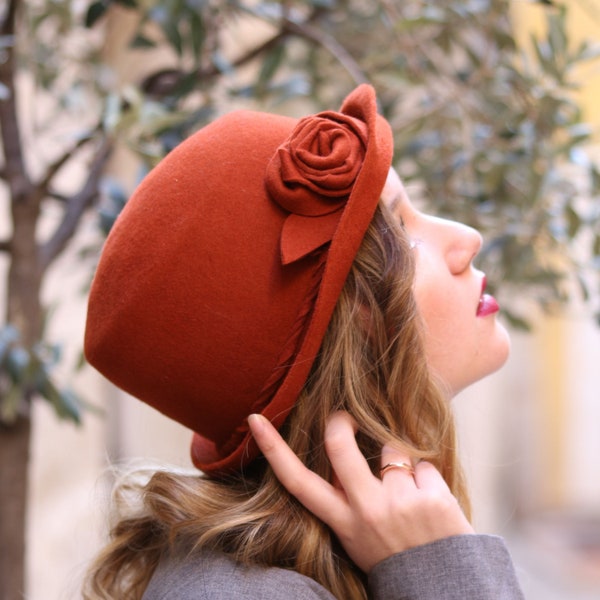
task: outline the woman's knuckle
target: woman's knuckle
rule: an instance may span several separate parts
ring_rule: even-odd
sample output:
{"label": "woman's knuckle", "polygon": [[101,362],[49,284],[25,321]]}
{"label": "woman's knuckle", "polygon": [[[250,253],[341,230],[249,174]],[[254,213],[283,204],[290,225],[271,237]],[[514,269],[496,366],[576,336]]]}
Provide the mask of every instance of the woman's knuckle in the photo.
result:
{"label": "woman's knuckle", "polygon": [[338,431],[333,431],[326,436],[325,441],[325,445],[326,451],[329,456],[339,455],[343,453],[347,448],[347,444],[342,432]]}

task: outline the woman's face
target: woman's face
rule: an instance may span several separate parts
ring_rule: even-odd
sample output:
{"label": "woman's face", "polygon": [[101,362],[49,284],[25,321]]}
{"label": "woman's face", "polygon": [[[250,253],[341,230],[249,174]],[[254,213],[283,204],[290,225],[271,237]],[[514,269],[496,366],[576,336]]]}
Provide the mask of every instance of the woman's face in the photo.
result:
{"label": "woman's face", "polygon": [[423,214],[412,205],[396,172],[391,169],[382,194],[383,200],[402,221],[416,256],[416,272],[414,286],[415,299],[425,327],[425,351],[430,368],[450,387],[450,393],[454,395],[470,384],[500,368],[508,357],[509,339],[505,329],[496,319],[498,306],[494,298],[484,293],[485,275],[473,267],[472,261],[481,248],[482,240],[478,232],[465,225]]}

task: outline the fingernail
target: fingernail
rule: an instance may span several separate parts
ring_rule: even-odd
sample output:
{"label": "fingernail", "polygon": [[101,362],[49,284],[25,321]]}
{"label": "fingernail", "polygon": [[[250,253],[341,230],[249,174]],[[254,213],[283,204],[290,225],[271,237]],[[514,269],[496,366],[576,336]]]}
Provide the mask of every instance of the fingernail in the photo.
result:
{"label": "fingernail", "polygon": [[248,416],[248,422],[253,434],[256,433],[261,433],[264,429],[265,423],[265,419],[262,415],[258,414],[252,414]]}

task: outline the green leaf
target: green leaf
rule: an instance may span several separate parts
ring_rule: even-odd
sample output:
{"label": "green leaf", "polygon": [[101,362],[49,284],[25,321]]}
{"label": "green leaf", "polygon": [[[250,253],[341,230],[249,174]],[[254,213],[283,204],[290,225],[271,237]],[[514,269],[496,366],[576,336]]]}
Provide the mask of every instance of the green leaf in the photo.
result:
{"label": "green leaf", "polygon": [[100,187],[103,195],[107,200],[102,202],[98,210],[99,222],[101,230],[107,235],[111,229],[120,213],[124,207],[128,199],[124,189],[120,182],[111,177],[105,177],[102,181]]}
{"label": "green leaf", "polygon": [[573,239],[578,233],[582,223],[582,221],[579,215],[573,208],[571,205],[567,205],[564,212],[567,223],[567,233],[569,238]]}
{"label": "green leaf", "polygon": [[502,312],[502,314],[513,328],[518,331],[529,332],[531,331],[531,324],[529,320],[525,317],[517,314],[511,311],[504,309]]}
{"label": "green leaf", "polygon": [[133,48],[140,49],[147,49],[154,48],[157,46],[156,42],[141,33],[138,32],[129,43],[129,47],[133,49]]}
{"label": "green leaf", "polygon": [[14,346],[9,349],[5,361],[6,369],[14,382],[23,383],[27,380],[28,368],[32,362],[29,354],[22,346]]}
{"label": "green leaf", "polygon": [[42,385],[38,391],[42,397],[48,401],[53,407],[57,415],[62,419],[70,420],[77,424],[81,424],[81,412],[79,403],[76,396],[69,390],[58,390],[51,380],[48,378],[43,381]]}
{"label": "green leaf", "polygon": [[285,45],[281,43],[276,46],[272,51],[268,53],[262,63],[260,72],[257,81],[257,86],[259,90],[264,90],[272,79],[284,60],[286,54]]}
{"label": "green leaf", "polygon": [[0,329],[0,367],[5,359],[12,345],[19,339],[19,335],[17,329],[13,326],[9,324]]}
{"label": "green leaf", "polygon": [[74,422],[75,424],[80,425],[82,421],[81,408],[81,403],[77,395],[70,389],[59,390],[61,401],[61,410],[64,417]]}
{"label": "green leaf", "polygon": [[336,0],[309,0],[309,4],[315,8],[326,9],[331,9],[335,7],[335,4]]}
{"label": "green leaf", "polygon": [[565,11],[561,9],[558,14],[554,15],[550,14],[548,21],[548,25],[549,29],[548,34],[548,40],[552,53],[556,57],[560,57],[565,55],[567,51],[567,42],[565,16]]}
{"label": "green leaf", "polygon": [[177,54],[180,58],[183,54],[183,40],[180,32],[177,23],[170,19],[160,23],[163,32],[167,40]]}
{"label": "green leaf", "polygon": [[201,13],[195,11],[191,11],[189,20],[191,44],[194,59],[196,64],[199,64],[204,46],[206,35],[206,28]]}
{"label": "green leaf", "polygon": [[575,277],[582,295],[584,302],[588,302],[591,298],[587,283],[581,273],[575,272]]}
{"label": "green leaf", "polygon": [[20,386],[12,385],[9,389],[3,396],[0,402],[0,422],[10,425],[14,423],[18,417],[23,395],[23,391]]}
{"label": "green leaf", "polygon": [[122,117],[123,100],[120,95],[115,93],[109,95],[105,98],[103,119],[103,126],[105,130],[112,131],[116,129]]}
{"label": "green leaf", "polygon": [[77,361],[75,365],[75,369],[76,371],[80,371],[88,364],[86,359],[85,354],[82,350],[78,352],[78,357]]}
{"label": "green leaf", "polygon": [[596,193],[600,192],[600,172],[597,167],[593,164],[591,164],[590,169],[591,180],[592,186],[592,193]]}
{"label": "green leaf", "polygon": [[85,18],[85,27],[91,28],[103,17],[106,12],[110,2],[103,0],[99,0],[101,1],[94,2],[89,6]]}
{"label": "green leaf", "polygon": [[592,250],[594,256],[599,257],[600,257],[600,234],[597,234],[594,239]]}

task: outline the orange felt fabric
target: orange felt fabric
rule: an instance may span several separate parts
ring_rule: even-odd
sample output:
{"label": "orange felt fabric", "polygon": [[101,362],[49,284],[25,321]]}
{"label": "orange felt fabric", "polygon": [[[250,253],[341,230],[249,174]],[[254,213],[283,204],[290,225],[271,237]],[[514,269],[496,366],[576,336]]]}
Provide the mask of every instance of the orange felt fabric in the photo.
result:
{"label": "orange felt fabric", "polygon": [[[392,136],[387,122],[376,114],[375,94],[371,86],[362,85],[348,97],[340,112],[357,120],[364,150],[351,149],[361,161],[348,196],[327,215],[306,217],[286,210],[265,184],[267,169],[277,177],[271,161],[293,135],[298,120],[269,114],[245,111],[232,112],[197,132],[168,155],[142,182],[118,219],[105,244],[90,294],[84,351],[90,363],[121,388],[194,431],[192,458],[197,467],[216,476],[249,463],[258,453],[249,436],[246,419],[251,412],[261,412],[279,427],[293,406],[311,368],[351,264],[378,203],[392,158]],[[336,139],[347,135],[336,132],[322,150],[340,152]]]}

